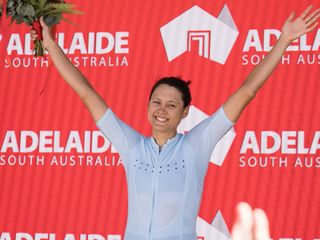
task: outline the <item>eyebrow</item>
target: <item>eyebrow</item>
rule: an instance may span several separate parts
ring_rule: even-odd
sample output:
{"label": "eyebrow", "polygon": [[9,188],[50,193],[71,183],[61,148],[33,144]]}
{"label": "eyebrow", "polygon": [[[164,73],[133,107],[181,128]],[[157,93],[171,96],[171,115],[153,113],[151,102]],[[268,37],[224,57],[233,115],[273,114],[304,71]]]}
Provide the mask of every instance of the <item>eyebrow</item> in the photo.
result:
{"label": "eyebrow", "polygon": [[[167,102],[172,103],[179,104],[179,101],[174,100],[170,100]],[[150,99],[152,100],[158,100],[162,101],[159,97],[155,96]]]}

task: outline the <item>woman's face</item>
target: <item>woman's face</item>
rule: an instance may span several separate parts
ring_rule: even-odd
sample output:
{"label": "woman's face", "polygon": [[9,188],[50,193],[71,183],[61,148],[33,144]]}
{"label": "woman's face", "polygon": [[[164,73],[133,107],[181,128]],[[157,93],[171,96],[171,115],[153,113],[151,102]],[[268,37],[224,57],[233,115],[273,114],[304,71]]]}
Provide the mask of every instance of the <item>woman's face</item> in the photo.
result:
{"label": "woman's face", "polygon": [[182,99],[182,94],[174,87],[170,86],[166,84],[160,84],[154,91],[149,102],[148,109],[148,118],[154,132],[155,131],[169,133],[175,133],[178,126],[180,122],[183,118],[187,116],[189,107],[184,108],[184,103]]}

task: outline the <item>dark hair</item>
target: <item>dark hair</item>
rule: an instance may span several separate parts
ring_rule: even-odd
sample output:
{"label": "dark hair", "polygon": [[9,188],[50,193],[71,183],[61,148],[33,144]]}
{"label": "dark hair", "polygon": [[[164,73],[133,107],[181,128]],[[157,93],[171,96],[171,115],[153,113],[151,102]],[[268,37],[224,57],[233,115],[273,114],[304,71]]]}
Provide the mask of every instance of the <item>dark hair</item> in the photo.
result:
{"label": "dark hair", "polygon": [[189,106],[192,98],[191,97],[190,89],[189,86],[191,83],[191,81],[186,81],[184,80],[180,77],[164,77],[160,79],[153,85],[153,86],[150,93],[149,100],[149,102],[155,90],[159,85],[165,84],[175,88],[181,93],[183,102],[184,102],[184,107],[185,107]]}

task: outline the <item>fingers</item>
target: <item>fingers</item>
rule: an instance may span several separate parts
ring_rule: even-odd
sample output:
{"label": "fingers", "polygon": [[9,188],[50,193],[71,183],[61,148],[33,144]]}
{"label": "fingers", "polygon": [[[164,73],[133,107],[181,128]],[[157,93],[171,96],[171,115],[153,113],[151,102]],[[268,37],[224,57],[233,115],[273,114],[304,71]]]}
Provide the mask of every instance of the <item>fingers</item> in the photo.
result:
{"label": "fingers", "polygon": [[286,22],[290,22],[294,19],[295,15],[295,12],[292,12],[286,21]]}
{"label": "fingers", "polygon": [[265,212],[261,209],[254,209],[253,213],[254,225],[253,231],[254,239],[257,240],[269,240],[270,238],[269,228],[269,224],[267,216]]}
{"label": "fingers", "polygon": [[30,31],[30,36],[32,41],[38,40],[36,39],[38,38],[37,31],[36,30],[32,28]]}
{"label": "fingers", "polygon": [[309,16],[308,17],[306,20],[307,21],[306,25],[307,23],[307,27],[308,27],[312,25],[316,22],[317,22],[320,17],[320,9],[317,9],[316,11]]}
{"label": "fingers", "polygon": [[269,225],[268,219],[266,213],[261,209],[254,209],[253,211],[249,204],[242,202],[237,205],[236,212],[236,219],[232,229],[231,236],[232,234],[232,240],[270,240]]}
{"label": "fingers", "polygon": [[[306,24],[306,27],[310,27],[312,25],[313,28],[313,24],[320,18],[320,8],[317,9],[310,14],[309,14],[311,10],[313,7],[313,5],[311,5],[307,7],[300,16],[299,18],[303,19]],[[295,17],[295,13],[293,11],[285,22],[289,22],[293,21],[294,17]]]}
{"label": "fingers", "polygon": [[38,39],[43,40],[43,32],[47,33],[48,31],[50,35],[50,29],[46,24],[42,16],[41,18],[40,16],[39,21],[37,21],[33,22],[31,32],[30,30],[31,38],[34,41]]}
{"label": "fingers", "polygon": [[252,234],[253,220],[252,210],[249,204],[245,203],[246,202],[242,202],[237,205],[236,210],[236,220],[234,226],[233,224],[232,233],[232,239],[235,240],[252,240],[253,238]]}
{"label": "fingers", "polygon": [[307,15],[308,15],[310,11],[313,7],[313,5],[311,5],[307,7],[307,10],[306,8],[300,16],[303,20]]}
{"label": "fingers", "polygon": [[252,210],[251,206],[247,203],[246,202],[242,202],[240,203],[239,203],[236,210],[237,218],[236,217],[237,221],[238,222],[249,228],[251,228],[251,227],[253,223],[253,219]]}
{"label": "fingers", "polygon": [[44,21],[43,16],[41,16],[39,20],[39,21],[41,25],[41,27],[46,28],[44,27],[48,27]]}
{"label": "fingers", "polygon": [[40,24],[43,29],[50,29],[50,28],[45,22],[43,16],[41,16],[39,20]]}
{"label": "fingers", "polygon": [[317,9],[317,10],[313,12],[308,16],[306,17],[305,21],[308,22],[311,20],[313,20],[315,18],[319,18],[320,14],[319,16],[320,10],[320,8]]}
{"label": "fingers", "polygon": [[313,7],[311,4],[301,15],[300,17],[305,21],[308,32],[309,31],[313,30],[317,25],[316,22],[320,17],[320,8],[317,9],[310,14],[309,14],[311,10]]}
{"label": "fingers", "polygon": [[306,33],[310,32],[311,31],[316,28],[316,26],[320,23],[318,22],[315,23],[308,28],[307,29]]}

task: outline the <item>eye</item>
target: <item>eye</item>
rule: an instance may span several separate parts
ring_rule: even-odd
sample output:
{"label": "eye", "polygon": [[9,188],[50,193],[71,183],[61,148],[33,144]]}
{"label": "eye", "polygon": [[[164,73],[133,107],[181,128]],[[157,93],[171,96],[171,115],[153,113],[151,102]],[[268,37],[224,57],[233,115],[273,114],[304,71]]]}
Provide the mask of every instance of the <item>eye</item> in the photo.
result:
{"label": "eye", "polygon": [[160,104],[160,101],[156,100],[154,100],[153,103],[156,104]]}
{"label": "eye", "polygon": [[170,108],[176,108],[176,105],[172,103],[169,103],[167,106]]}

